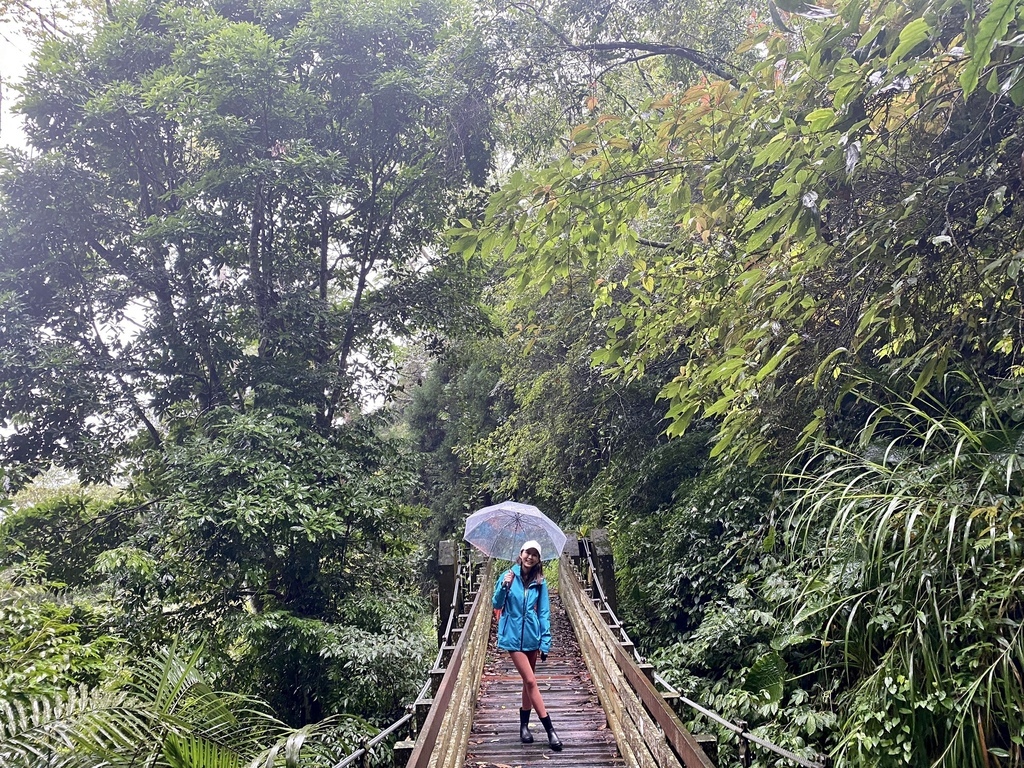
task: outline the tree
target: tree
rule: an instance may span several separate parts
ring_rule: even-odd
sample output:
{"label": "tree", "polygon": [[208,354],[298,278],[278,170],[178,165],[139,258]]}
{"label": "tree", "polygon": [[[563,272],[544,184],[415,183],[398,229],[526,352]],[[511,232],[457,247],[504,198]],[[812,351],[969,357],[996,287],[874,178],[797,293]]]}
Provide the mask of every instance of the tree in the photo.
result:
{"label": "tree", "polygon": [[415,576],[420,511],[404,503],[416,478],[396,445],[376,437],[372,423],[358,422],[320,436],[311,426],[315,417],[307,412],[273,414],[260,410],[242,415],[224,407],[208,413],[202,423],[147,468],[146,481],[160,495],[141,518],[137,533],[102,555],[99,562],[122,609],[120,630],[141,647],[158,647],[173,635],[204,647],[216,679],[227,687],[263,696],[282,720],[299,727],[346,710],[372,720],[387,720],[412,695],[428,664],[430,632],[417,621],[425,612]]}
{"label": "tree", "polygon": [[745,35],[752,8],[743,0],[694,1],[682,3],[657,0],[546,0],[540,3],[529,0],[480,5],[477,11],[480,28],[485,31],[482,45],[493,62],[496,85],[494,96],[496,119],[500,121],[502,145],[514,158],[513,169],[548,160],[553,147],[561,147],[563,135],[586,117],[588,108],[598,96],[615,101],[628,110],[635,109],[659,78],[650,76],[651,65],[662,68],[672,82],[689,82],[697,72],[713,71],[729,78],[743,62],[731,54]]}
{"label": "tree", "polygon": [[90,478],[106,477],[132,449],[160,447],[171,423],[223,405],[239,410],[278,404],[310,406],[321,432],[338,423],[367,390],[385,390],[390,338],[428,328],[439,320],[436,309],[465,305],[433,276],[446,260],[433,241],[471,178],[478,179],[488,164],[486,108],[466,77],[478,65],[459,30],[460,9],[441,2],[382,2],[366,7],[340,0],[269,17],[243,3],[186,7],[155,2],[120,5],[93,36],[46,42],[28,77],[22,106],[35,156],[12,153],[6,158],[0,188],[3,211],[0,272],[4,307],[0,416],[16,430],[3,439],[4,461],[23,468],[55,460]]}

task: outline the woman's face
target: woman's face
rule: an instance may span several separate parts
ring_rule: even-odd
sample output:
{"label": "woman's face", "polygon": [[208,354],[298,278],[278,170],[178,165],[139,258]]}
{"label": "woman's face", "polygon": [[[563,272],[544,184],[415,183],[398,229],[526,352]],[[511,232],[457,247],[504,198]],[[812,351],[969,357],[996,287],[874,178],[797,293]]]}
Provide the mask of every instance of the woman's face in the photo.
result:
{"label": "woman's face", "polygon": [[535,566],[540,561],[540,557],[536,550],[531,548],[531,549],[521,551],[521,558],[524,566],[531,568]]}

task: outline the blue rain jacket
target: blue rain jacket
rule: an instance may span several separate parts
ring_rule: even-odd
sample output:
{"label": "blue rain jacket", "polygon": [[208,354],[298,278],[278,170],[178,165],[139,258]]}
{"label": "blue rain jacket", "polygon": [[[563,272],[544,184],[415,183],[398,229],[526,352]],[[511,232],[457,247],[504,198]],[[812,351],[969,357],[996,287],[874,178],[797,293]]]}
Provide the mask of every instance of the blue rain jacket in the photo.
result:
{"label": "blue rain jacket", "polygon": [[547,654],[551,649],[550,605],[546,579],[539,584],[533,581],[528,585],[523,584],[520,565],[512,565],[514,578],[508,590],[503,587],[504,570],[498,578],[492,601],[493,607],[502,611],[498,626],[498,649],[506,651],[528,651],[539,650]]}

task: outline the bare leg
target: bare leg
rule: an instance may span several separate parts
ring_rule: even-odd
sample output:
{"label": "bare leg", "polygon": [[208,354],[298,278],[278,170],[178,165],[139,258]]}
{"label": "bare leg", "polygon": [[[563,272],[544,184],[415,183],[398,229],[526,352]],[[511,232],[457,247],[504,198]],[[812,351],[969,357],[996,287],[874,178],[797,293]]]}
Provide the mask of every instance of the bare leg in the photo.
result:
{"label": "bare leg", "polygon": [[[527,686],[526,687],[525,681],[522,692],[522,703],[521,708],[525,710],[531,709],[533,705]],[[529,661],[531,669],[535,673],[537,662],[539,655],[539,651],[532,651],[528,652],[524,652]],[[537,716],[540,716],[539,711]]]}
{"label": "bare leg", "polygon": [[515,666],[523,681],[522,708],[527,709],[531,708],[535,709],[539,717],[547,717],[547,712],[538,687],[534,671],[539,651],[524,652],[514,651],[509,653]]}

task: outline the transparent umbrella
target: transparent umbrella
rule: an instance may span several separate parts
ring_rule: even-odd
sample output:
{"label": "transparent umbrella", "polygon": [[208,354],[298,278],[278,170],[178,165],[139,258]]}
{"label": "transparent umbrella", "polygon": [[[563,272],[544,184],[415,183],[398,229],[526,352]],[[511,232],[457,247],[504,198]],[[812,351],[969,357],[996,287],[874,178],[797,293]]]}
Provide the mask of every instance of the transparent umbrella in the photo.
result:
{"label": "transparent umbrella", "polygon": [[482,508],[469,516],[466,521],[464,539],[485,554],[492,557],[514,560],[518,554],[521,546],[527,540],[536,540],[541,548],[541,560],[550,560],[559,558],[567,538],[556,523],[534,506],[512,501],[507,501]]}

